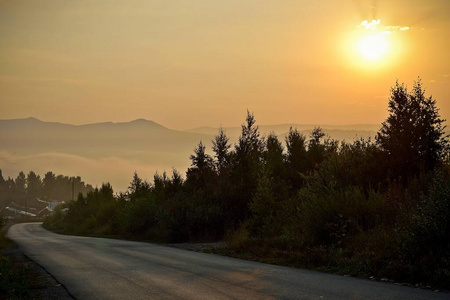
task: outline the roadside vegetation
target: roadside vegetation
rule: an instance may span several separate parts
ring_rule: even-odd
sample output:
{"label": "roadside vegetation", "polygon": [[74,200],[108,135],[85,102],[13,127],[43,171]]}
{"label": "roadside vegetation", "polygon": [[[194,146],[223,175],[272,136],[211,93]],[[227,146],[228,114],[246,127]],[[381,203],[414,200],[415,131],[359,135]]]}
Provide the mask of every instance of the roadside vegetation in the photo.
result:
{"label": "roadside vegetation", "polygon": [[5,236],[7,227],[7,220],[0,216],[0,299],[30,299],[32,295],[32,289],[36,284],[34,280],[34,276],[28,272],[24,261],[20,261],[13,258],[12,259],[10,254],[16,246],[13,241],[12,241]]}
{"label": "roadside vegetation", "polygon": [[339,142],[327,138],[320,128],[315,128],[308,138],[292,127],[283,142],[275,134],[261,137],[253,114],[248,111],[238,143],[231,145],[223,129],[214,139],[210,156],[201,140],[191,156],[192,166],[187,170],[185,180],[176,169],[170,174],[156,174],[151,182],[144,181],[135,173],[127,192],[115,195],[111,186],[106,184],[58,208],[54,214],[45,220],[44,227],[55,231],[72,234],[111,236],[168,243],[217,241],[225,239],[229,247],[223,252],[231,255],[291,266],[365,277],[371,276],[415,283],[425,283],[450,288],[450,170],[448,142],[435,100],[425,96],[420,79],[409,92],[404,84],[397,84],[392,88],[388,106],[389,115],[374,140],[358,140],[352,143]]}

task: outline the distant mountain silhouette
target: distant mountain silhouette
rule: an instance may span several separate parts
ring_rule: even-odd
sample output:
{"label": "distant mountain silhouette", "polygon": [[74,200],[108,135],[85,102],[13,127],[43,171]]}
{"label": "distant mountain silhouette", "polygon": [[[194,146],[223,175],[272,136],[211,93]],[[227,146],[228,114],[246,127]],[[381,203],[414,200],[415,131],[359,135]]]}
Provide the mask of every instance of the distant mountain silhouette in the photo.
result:
{"label": "distant mountain silhouette", "polygon": [[128,130],[132,129],[151,130],[169,130],[169,129],[159,124],[149,120],[143,119],[138,119],[128,122],[121,122],[117,123],[109,122],[80,125],[76,127],[85,128],[90,128],[88,129],[97,128],[103,128],[109,130],[113,129],[116,130]]}
{"label": "distant mountain silhouette", "polygon": [[[366,139],[370,137],[374,137],[381,125],[375,124],[365,124],[343,125],[330,125],[308,124],[280,124],[278,125],[261,125],[259,126],[261,133],[267,135],[272,132],[278,135],[281,140],[288,132],[290,127],[298,129],[302,134],[304,134],[307,138],[314,127],[321,127],[331,138],[339,140],[344,140],[351,142],[362,137]],[[214,135],[218,132],[218,128],[208,127],[201,127],[192,129],[187,132]],[[237,139],[241,132],[241,127],[227,127],[222,129],[224,129],[229,137]]]}
{"label": "distant mountain silhouette", "polygon": [[66,174],[70,176],[78,175],[90,183],[99,185],[103,182],[110,181],[115,189],[122,190],[126,189],[134,171],[138,171],[143,178],[152,178],[155,172],[171,171],[173,166],[183,173],[190,165],[189,155],[201,139],[208,145],[213,135],[184,132],[169,129],[152,121],[140,119],[129,122],[117,123],[108,122],[82,125],[73,125],[50,122],[44,122],[34,118],[13,120],[0,120],[0,157],[7,157],[14,154],[8,161],[0,160],[0,168],[5,176],[15,177],[21,171],[27,172],[31,170],[42,175],[49,171]]}
{"label": "distant mountain silhouette", "polygon": [[30,118],[22,119],[0,120],[0,130],[7,128],[15,129],[38,130],[46,129],[47,130],[61,130],[59,129],[68,130],[81,131],[82,129],[103,128],[110,130],[111,129],[129,129],[133,127],[135,128],[158,129],[162,130],[167,128],[150,120],[140,119],[128,122],[121,122],[117,123],[109,122],[98,123],[79,125],[75,125],[53,122],[45,122],[35,118],[31,117]]}
{"label": "distant mountain silhouette", "polygon": [[73,125],[50,122],[44,122],[34,118],[7,120],[0,120],[0,138],[2,142],[1,150],[24,153],[30,153],[46,151],[52,151],[95,156],[115,153],[119,149],[143,150],[147,151],[158,150],[162,151],[188,149],[192,150],[200,139],[210,139],[210,135],[183,132],[169,129],[152,121],[140,119],[129,122],[117,123],[110,122],[81,125]]}
{"label": "distant mountain silhouette", "polygon": [[[27,119],[0,120],[0,156],[5,157],[16,154],[7,161],[0,161],[0,167],[3,171],[4,176],[16,176],[20,170],[26,172],[32,170],[41,175],[48,171],[65,174],[72,176],[80,176],[88,182],[94,184],[100,184],[105,181],[110,181],[115,189],[122,190],[126,189],[134,171],[138,171],[143,178],[152,178],[155,172],[171,171],[172,167],[176,168],[183,174],[190,165],[189,157],[200,140],[207,146],[207,151],[211,154],[211,141],[218,132],[218,128],[204,127],[183,131],[173,130],[152,121],[143,119],[117,123],[109,122],[80,125],[74,125],[52,122],[45,122],[32,117]],[[351,125],[341,126],[325,125],[321,127],[333,138],[350,141],[360,137],[374,136],[379,125]],[[276,132],[282,141],[290,126],[296,127],[307,136],[316,125],[300,124],[281,124],[279,125],[264,125],[260,126],[261,133],[267,135],[271,132]],[[236,143],[241,131],[241,127],[225,128],[231,143]]]}

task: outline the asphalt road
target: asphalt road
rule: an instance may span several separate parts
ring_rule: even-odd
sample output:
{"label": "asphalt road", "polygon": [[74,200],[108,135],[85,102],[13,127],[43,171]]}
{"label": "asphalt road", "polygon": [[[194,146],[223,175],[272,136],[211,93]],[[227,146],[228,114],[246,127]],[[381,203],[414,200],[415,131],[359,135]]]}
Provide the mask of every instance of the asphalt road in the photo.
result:
{"label": "asphalt road", "polygon": [[450,294],[417,289],[390,284],[333,275],[310,271],[270,265],[215,255],[195,252],[145,243],[108,239],[60,235],[47,231],[38,223],[25,223],[12,226],[7,233],[10,238],[17,242],[26,255],[47,269],[57,280],[63,284],[76,299],[256,299],[439,299],[450,299]]}

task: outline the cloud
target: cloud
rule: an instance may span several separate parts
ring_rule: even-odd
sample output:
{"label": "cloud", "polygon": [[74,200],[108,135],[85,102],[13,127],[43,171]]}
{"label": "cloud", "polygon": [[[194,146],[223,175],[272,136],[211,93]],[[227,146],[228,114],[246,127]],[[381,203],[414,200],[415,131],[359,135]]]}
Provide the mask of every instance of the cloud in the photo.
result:
{"label": "cloud", "polygon": [[380,19],[376,20],[373,19],[373,20],[369,22],[366,20],[362,21],[360,25],[360,27],[370,30],[375,30],[378,25],[380,25],[381,21]]}
{"label": "cloud", "polygon": [[382,25],[380,19],[374,20],[376,19],[373,19],[369,22],[368,20],[364,20],[356,27],[367,30],[376,31],[382,34],[391,34],[392,32],[401,31],[407,31],[411,29],[411,27],[409,26],[389,25]]}

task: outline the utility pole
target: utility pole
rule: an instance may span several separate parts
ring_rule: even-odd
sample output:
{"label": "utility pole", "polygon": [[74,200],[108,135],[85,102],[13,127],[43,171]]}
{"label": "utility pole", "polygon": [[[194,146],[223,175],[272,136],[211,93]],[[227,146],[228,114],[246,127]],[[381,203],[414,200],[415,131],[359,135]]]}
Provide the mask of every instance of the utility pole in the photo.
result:
{"label": "utility pole", "polygon": [[74,177],[72,177],[72,201],[74,201]]}

